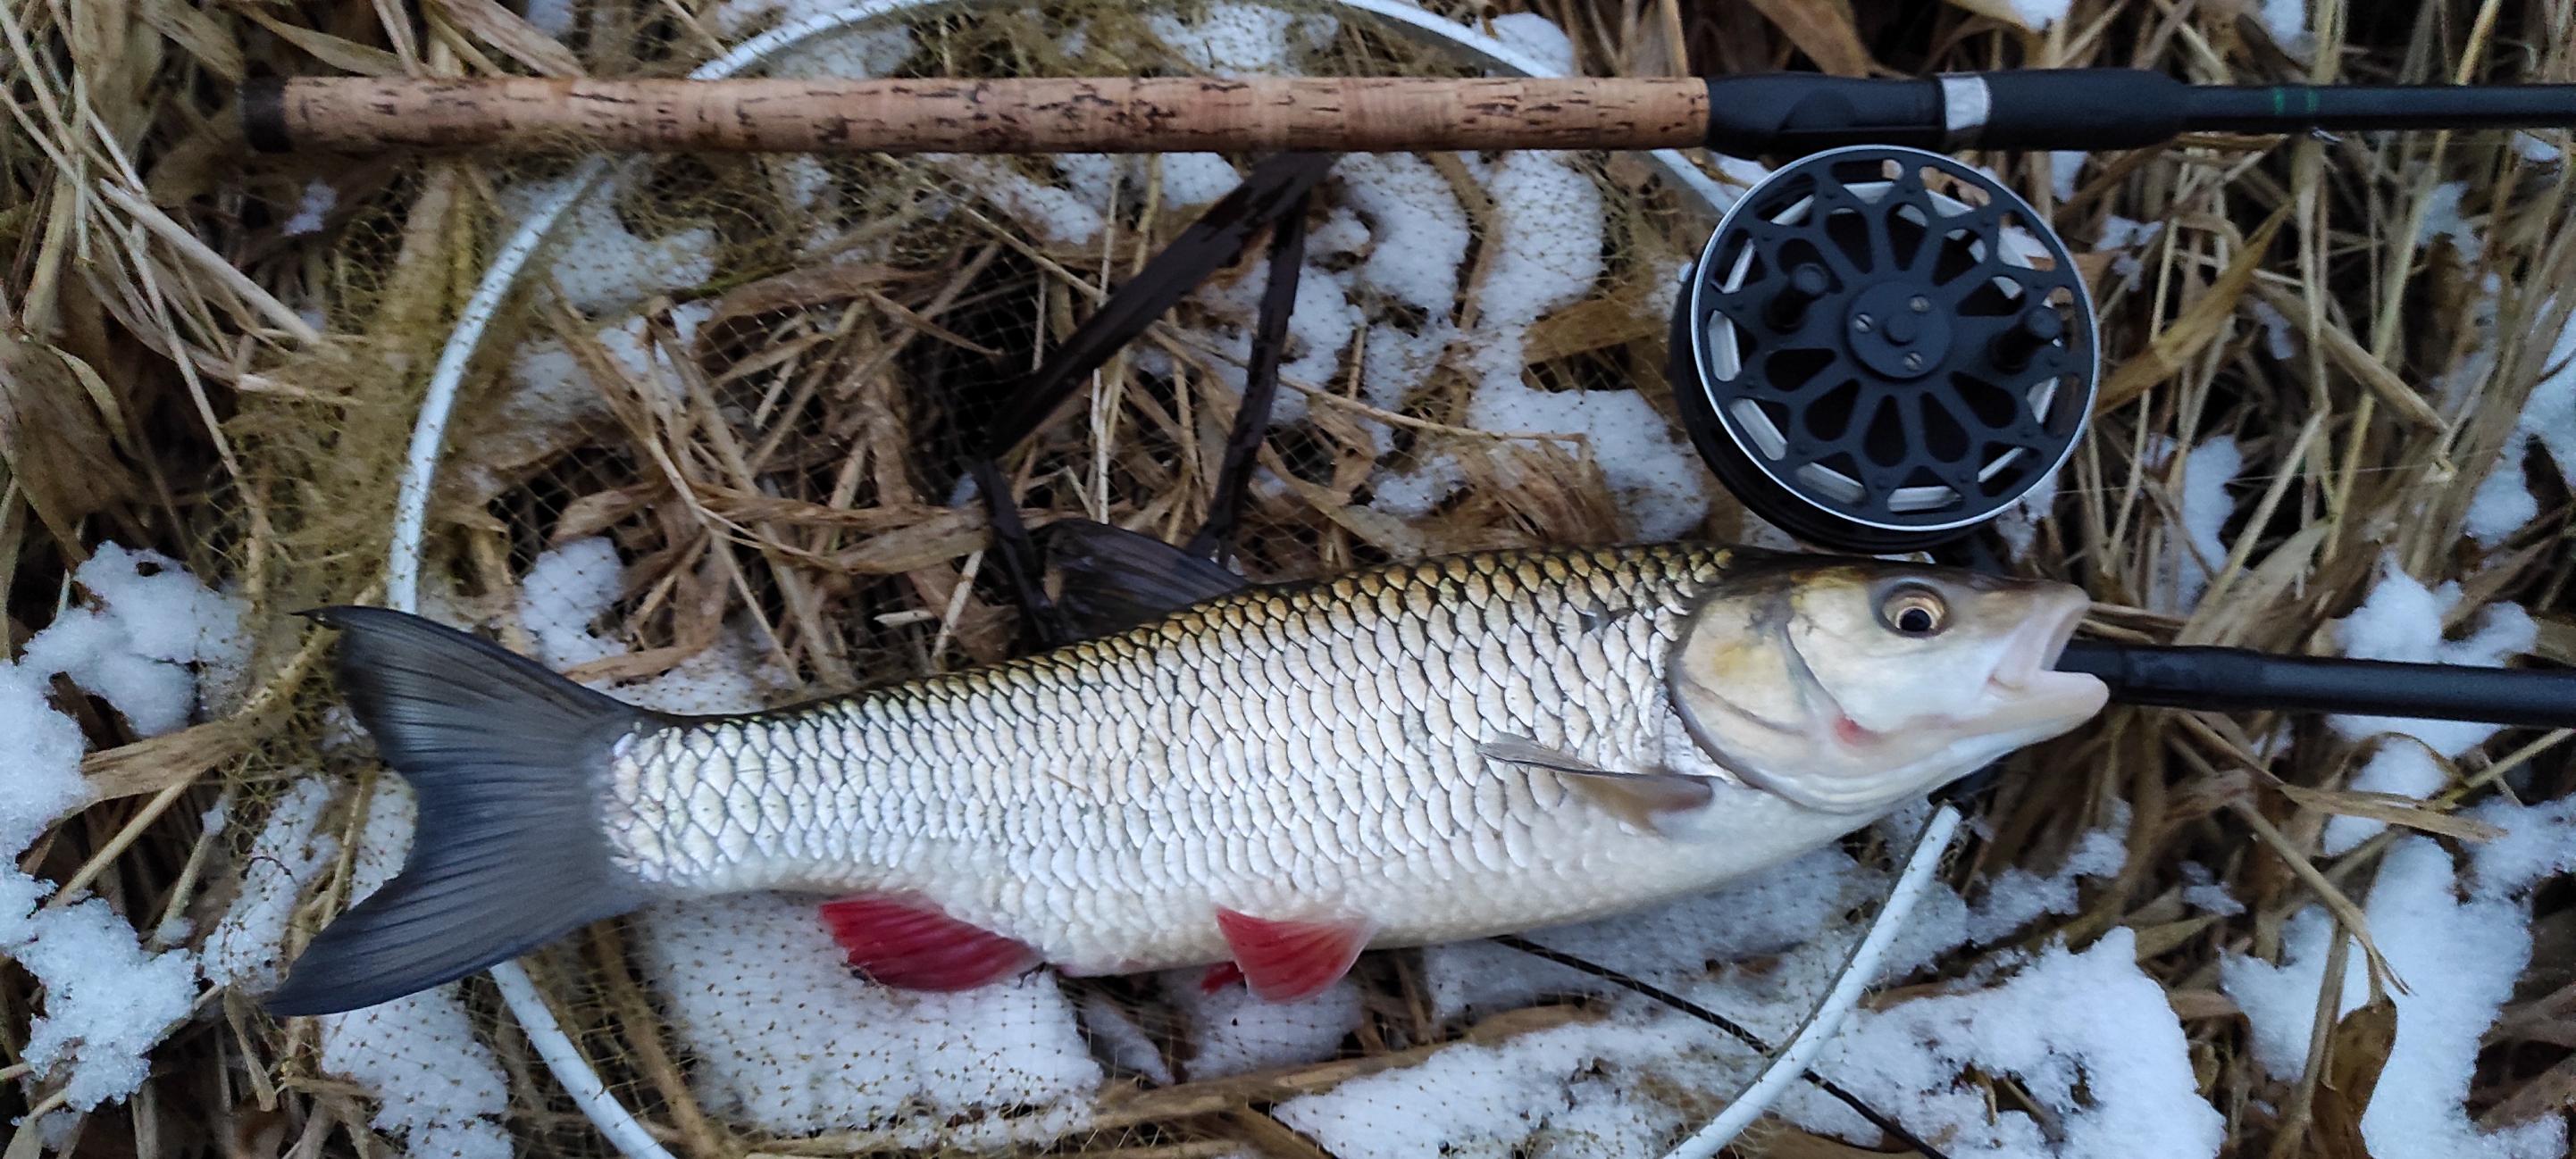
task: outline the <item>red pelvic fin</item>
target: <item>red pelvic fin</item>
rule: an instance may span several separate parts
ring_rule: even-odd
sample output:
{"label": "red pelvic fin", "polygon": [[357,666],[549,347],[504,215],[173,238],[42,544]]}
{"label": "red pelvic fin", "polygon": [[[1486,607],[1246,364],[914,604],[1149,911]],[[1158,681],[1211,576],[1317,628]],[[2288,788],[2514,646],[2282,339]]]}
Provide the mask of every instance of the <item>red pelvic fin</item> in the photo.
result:
{"label": "red pelvic fin", "polygon": [[952,918],[918,899],[865,896],[830,901],[820,907],[822,918],[852,967],[879,984],[917,990],[952,991],[969,989],[1006,978],[1036,963],[1040,956],[1028,945]]}
{"label": "red pelvic fin", "polygon": [[1200,985],[1202,993],[1212,994],[1232,984],[1244,981],[1245,977],[1243,970],[1231,960],[1211,966],[1202,978]]}
{"label": "red pelvic fin", "polygon": [[1270,1002],[1298,1001],[1321,992],[1347,973],[1373,933],[1375,923],[1354,919],[1326,920],[1273,920],[1254,917],[1220,907],[1216,916],[1240,972],[1254,994]]}

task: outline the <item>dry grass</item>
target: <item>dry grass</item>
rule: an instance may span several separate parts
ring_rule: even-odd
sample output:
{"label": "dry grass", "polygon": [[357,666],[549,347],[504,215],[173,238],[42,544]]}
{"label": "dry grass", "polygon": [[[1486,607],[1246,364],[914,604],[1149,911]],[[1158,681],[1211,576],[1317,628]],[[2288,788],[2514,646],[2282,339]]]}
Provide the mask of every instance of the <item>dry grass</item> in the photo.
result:
{"label": "dry grass", "polygon": [[[172,912],[209,926],[238,881],[240,845],[202,836],[197,816],[220,797],[250,813],[315,756],[328,698],[289,609],[377,593],[401,448],[429,365],[505,218],[495,191],[547,165],[246,157],[229,123],[229,85],[253,71],[673,73],[718,48],[700,0],[601,0],[569,53],[502,29],[481,0],[405,5],[8,0],[0,15],[11,114],[0,134],[0,563],[12,646],[53,617],[70,567],[102,540],[155,546],[239,584],[258,612],[263,691],[238,715],[135,744],[111,713],[78,702],[100,802],[60,824],[26,861],[52,881],[83,880],[147,931]],[[2576,281],[2562,170],[2534,167],[2496,134],[2209,140],[2099,157],[2068,200],[2051,198],[2046,157],[1990,157],[2081,250],[2114,217],[2164,224],[2133,276],[2087,259],[2105,324],[2105,403],[2024,568],[2085,583],[2106,635],[2306,651],[2366,592],[2385,555],[2480,602],[2515,599],[2540,618],[2542,659],[2576,662],[2566,491],[2536,475],[2542,516],[2493,552],[2462,540],[2467,490],[2499,455]],[[548,545],[608,533],[634,564],[611,629],[635,649],[584,674],[650,677],[709,647],[746,616],[768,655],[811,691],[1010,654],[1018,625],[982,560],[982,521],[944,506],[964,434],[1005,382],[1185,220],[1144,188],[1089,245],[1035,242],[985,204],[927,212],[957,178],[918,161],[836,161],[839,208],[819,223],[785,194],[780,165],[664,161],[624,208],[639,232],[703,221],[717,232],[716,273],[642,309],[666,343],[670,307],[711,306],[695,347],[674,354],[678,401],[638,386],[558,295],[522,294],[490,350],[555,339],[604,387],[582,420],[533,430],[511,420],[502,355],[474,375],[434,513],[430,569],[469,613],[508,621],[522,571]],[[2008,865],[2048,866],[2117,800],[2129,805],[2129,863],[2070,919],[2023,931],[2022,946],[2129,926],[2189,1032],[2195,1068],[2239,1156],[2327,1154],[2341,1059],[2326,1021],[2306,1081],[2276,1084],[2251,1062],[2244,1021],[2216,986],[2221,952],[2276,953],[2284,919],[2314,902],[2362,897],[2388,836],[2324,859],[2317,840],[2361,755],[2306,720],[2283,758],[2256,758],[2275,721],[2125,710],[2016,764],[1982,806],[1988,828],[1951,873],[1963,890]],[[2518,0],[2399,6],[2313,0],[2314,60],[2291,59],[2222,0],[2082,0],[2071,19],[2036,37],[1960,6],[1791,1],[1699,7],[1662,0],[1538,0],[1596,73],[1753,70],[1807,62],[1908,73],[2021,65],[2146,65],[2207,82],[2572,79],[2576,3]],[[1393,414],[1358,401],[1355,381],[1309,383],[1312,415],[1267,452],[1283,487],[1256,495],[1242,541],[1255,574],[1308,575],[1390,555],[1627,535],[1593,459],[1460,427],[1466,380],[1444,371]],[[382,1153],[363,1094],[316,1071],[313,1035],[219,992],[163,1046],[141,1097],[87,1116],[73,1150],[98,1155]],[[1180,315],[1139,344],[1183,369],[1176,389],[1114,359],[1078,406],[1003,464],[1033,520],[1085,513],[1179,538],[1202,517],[1233,400]],[[1534,330],[1533,380],[1558,386],[1633,382],[1669,414],[1651,280],[1700,239],[1627,158],[1587,163],[1611,202],[1612,269],[1597,295]],[[1439,1039],[1395,960],[1352,1056],[1295,1072],[1149,1092],[1118,1105],[1129,1155],[1199,1155],[1227,1136],[1297,1151],[1256,1108]],[[583,1039],[684,1152],[735,1155],[754,1140],[696,1109],[612,930],[539,960],[585,1028]],[[2495,1122],[2568,1110],[2576,909],[2544,891],[2533,966],[2482,1053],[2470,1110]],[[2228,433],[2246,452],[2213,594],[2189,617],[2155,613],[2154,571],[2182,539],[2172,467],[2149,448]],[[1460,453],[1471,480],[1460,502],[1412,522],[1363,505],[1374,454],[1365,420],[1393,423],[1400,447]],[[2574,789],[2563,734],[2509,734],[2459,767],[2459,789],[2394,819],[2435,834],[2511,769],[2540,798]],[[1069,72],[1119,63],[1064,57],[1024,18],[940,28],[936,65],[954,73]],[[535,1152],[598,1153],[506,1024],[494,1038],[516,1079],[511,1125]],[[2476,256],[2416,238],[2443,182],[2485,239]],[[16,968],[0,968],[0,1069],[12,1064],[39,996]],[[2218,920],[2178,901],[2186,861],[2212,867],[2248,912]],[[1376,72],[1437,67],[1404,47],[1358,37],[1336,49],[1342,67]],[[318,233],[281,229],[314,181],[337,193]],[[2270,358],[2258,302],[2296,326],[2293,356]],[[300,937],[332,909],[343,871],[305,903]],[[1746,529],[1721,495],[1702,531],[1726,539]],[[50,1094],[9,1082],[0,1119]],[[1840,1153],[1773,1134],[1776,1154]],[[1135,32],[1102,7],[1101,43]]]}

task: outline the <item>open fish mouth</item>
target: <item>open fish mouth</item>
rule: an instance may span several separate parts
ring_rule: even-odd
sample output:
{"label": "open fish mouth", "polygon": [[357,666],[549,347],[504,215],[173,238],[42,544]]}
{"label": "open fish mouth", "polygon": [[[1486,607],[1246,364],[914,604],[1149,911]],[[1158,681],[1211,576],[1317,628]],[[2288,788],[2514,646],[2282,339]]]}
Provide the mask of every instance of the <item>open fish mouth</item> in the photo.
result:
{"label": "open fish mouth", "polygon": [[1999,699],[2043,712],[2097,709],[2107,698],[2107,687],[2096,677],[2083,673],[2058,671],[2054,667],[2092,604],[2083,592],[2071,590],[2057,595],[2041,608],[2015,633],[1988,678],[1989,691]]}

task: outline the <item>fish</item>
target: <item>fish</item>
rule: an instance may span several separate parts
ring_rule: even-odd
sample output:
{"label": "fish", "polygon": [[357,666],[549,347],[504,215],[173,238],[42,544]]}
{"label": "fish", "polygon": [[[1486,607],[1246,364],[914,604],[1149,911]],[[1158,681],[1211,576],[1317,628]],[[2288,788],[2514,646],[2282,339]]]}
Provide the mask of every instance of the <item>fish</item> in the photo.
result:
{"label": "fish", "polygon": [[2020,748],[2073,730],[2105,705],[2102,681],[2051,667],[2091,605],[2074,585],[1899,561],[1691,543],[1470,552],[1377,565],[1307,580],[1261,583],[1132,531],[1072,520],[1049,527],[1067,609],[1090,634],[1034,654],[750,713],[692,716],[649,711],[579,684],[482,636],[384,608],[337,606],[306,613],[335,632],[334,674],[360,724],[417,796],[414,842],[401,872],[317,932],[263,1004],[279,1017],[348,1012],[440,985],[648,905],[755,890],[810,897],[853,972],[891,988],[956,992],[1048,969],[1070,978],[1204,967],[1208,986],[1241,983],[1264,1002],[1296,1002],[1335,984],[1363,953],[1479,938],[1630,912],[1735,881],[1830,843]]}

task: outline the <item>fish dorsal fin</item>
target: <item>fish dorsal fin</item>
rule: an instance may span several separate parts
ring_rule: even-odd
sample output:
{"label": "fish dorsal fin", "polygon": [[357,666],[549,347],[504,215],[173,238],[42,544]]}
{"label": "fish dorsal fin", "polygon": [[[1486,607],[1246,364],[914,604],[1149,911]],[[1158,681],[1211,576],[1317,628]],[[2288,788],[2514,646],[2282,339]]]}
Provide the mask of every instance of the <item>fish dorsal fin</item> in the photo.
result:
{"label": "fish dorsal fin", "polygon": [[1039,957],[1028,945],[956,919],[925,902],[908,897],[860,896],[823,903],[820,915],[852,967],[880,985],[914,990],[951,991],[970,989],[1007,978],[1038,963]]}
{"label": "fish dorsal fin", "polygon": [[1611,770],[1525,737],[1503,735],[1479,743],[1476,750],[1487,759],[1545,769],[1557,773],[1568,786],[1637,828],[1660,832],[1665,815],[1702,808],[1714,799],[1718,782],[1711,778],[1668,771],[1634,772]]}
{"label": "fish dorsal fin", "polygon": [[1347,973],[1375,931],[1375,923],[1362,919],[1263,919],[1220,907],[1216,917],[1236,965],[1252,993],[1268,1002],[1294,1002],[1317,995]]}
{"label": "fish dorsal fin", "polygon": [[1092,520],[1060,520],[1046,527],[1048,553],[1060,569],[1062,584],[1060,603],[1080,636],[1093,637],[1114,633],[1205,601],[1253,589],[1258,584],[1214,562],[1143,534]]}

